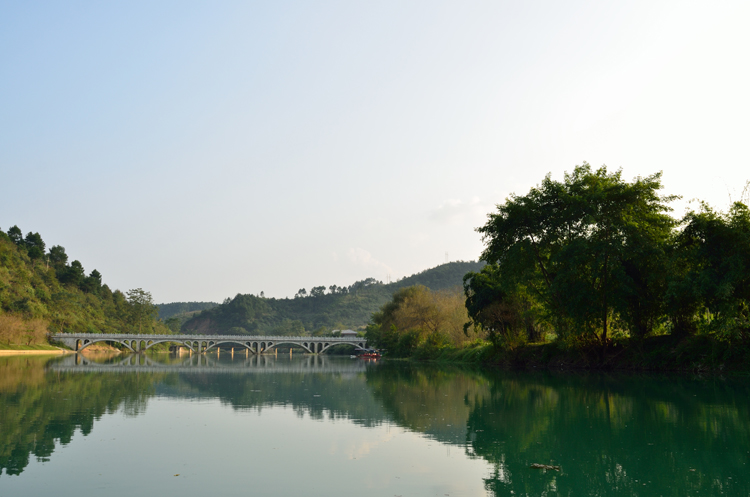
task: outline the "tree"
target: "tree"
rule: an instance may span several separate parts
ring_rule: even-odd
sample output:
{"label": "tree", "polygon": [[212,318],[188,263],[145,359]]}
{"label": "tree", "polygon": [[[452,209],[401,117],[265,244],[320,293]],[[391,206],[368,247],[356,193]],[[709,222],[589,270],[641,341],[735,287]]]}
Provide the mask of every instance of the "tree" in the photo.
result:
{"label": "tree", "polygon": [[271,331],[273,335],[286,336],[299,336],[303,335],[305,330],[302,322],[298,320],[285,319]]}
{"label": "tree", "polygon": [[35,233],[29,232],[24,240],[24,244],[27,249],[28,255],[32,260],[36,260],[44,257],[45,253],[45,244],[42,239],[39,233]]}
{"label": "tree", "polygon": [[667,213],[671,210],[666,204],[677,197],[659,196],[661,173],[627,182],[622,179],[620,170],[610,174],[604,166],[594,171],[589,164],[585,163],[564,176],[564,182],[553,181],[548,174],[540,185],[524,196],[513,195],[490,216],[486,225],[478,229],[487,245],[481,258],[498,268],[497,274],[528,290],[534,299],[543,305],[547,317],[561,336],[573,332],[596,338],[606,344],[614,314],[628,321],[632,328],[648,331],[648,325],[635,325],[648,321],[632,309],[644,303],[644,296],[656,294],[643,289],[654,282],[647,278],[637,279],[650,268],[645,255],[656,253],[660,245],[668,240],[675,222]]}
{"label": "tree", "polygon": [[102,284],[102,275],[96,269],[91,272],[91,274],[83,280],[81,287],[82,290],[88,293],[98,293],[101,288]]}
{"label": "tree", "polygon": [[378,347],[386,348],[393,355],[409,356],[418,346],[426,344],[438,347],[450,344],[457,346],[467,340],[463,330],[467,317],[464,301],[459,291],[443,291],[433,292],[420,284],[398,290],[390,301],[374,314],[366,335],[368,340]]}
{"label": "tree", "polygon": [[11,240],[14,243],[18,246],[23,246],[23,235],[21,229],[16,225],[12,226],[14,227],[9,228],[8,233],[7,231],[8,236]]}
{"label": "tree", "polygon": [[62,273],[68,262],[68,257],[63,247],[58,245],[54,245],[49,250],[48,257],[48,261],[56,271],[58,275]]}
{"label": "tree", "polygon": [[326,290],[324,286],[316,286],[318,287],[313,287],[310,291],[310,296],[313,297],[317,297],[325,295],[325,290]]}
{"label": "tree", "polygon": [[540,326],[537,315],[538,307],[520,288],[509,285],[510,280],[502,278],[496,265],[487,265],[479,272],[469,272],[464,277],[465,306],[470,320],[463,326],[466,333],[470,327],[486,332],[488,338],[494,346],[512,348],[526,340],[533,342],[538,340]]}
{"label": "tree", "polygon": [[703,203],[699,212],[689,212],[684,219],[685,228],[676,238],[675,267],[681,271],[675,271],[669,289],[669,308],[679,335],[696,331],[695,315],[700,311],[709,318],[707,325],[710,331],[716,331],[727,338],[750,337],[750,209],[742,202],[735,202],[727,213],[718,213]]}
{"label": "tree", "polygon": [[158,315],[158,308],[154,303],[150,293],[140,288],[136,288],[126,292],[128,302],[131,309],[131,322],[138,327],[138,332],[141,333],[144,331],[144,327],[150,332],[152,320]]}
{"label": "tree", "polygon": [[165,325],[174,333],[178,333],[180,330],[181,322],[180,324],[180,319],[176,317],[170,317],[165,321]]}
{"label": "tree", "polygon": [[74,260],[68,267],[65,267],[61,274],[58,275],[58,278],[62,283],[71,285],[79,288],[83,284],[85,277],[85,272],[83,266],[78,260]]}

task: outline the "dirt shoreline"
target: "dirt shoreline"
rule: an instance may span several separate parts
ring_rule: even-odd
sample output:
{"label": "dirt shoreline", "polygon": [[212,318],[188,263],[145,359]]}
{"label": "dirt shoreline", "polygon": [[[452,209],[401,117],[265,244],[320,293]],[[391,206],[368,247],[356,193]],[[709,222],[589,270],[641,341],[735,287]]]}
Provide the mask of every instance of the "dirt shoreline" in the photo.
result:
{"label": "dirt shoreline", "polygon": [[19,355],[64,355],[62,354],[76,353],[73,351],[61,349],[53,350],[8,350],[0,349],[0,356]]}

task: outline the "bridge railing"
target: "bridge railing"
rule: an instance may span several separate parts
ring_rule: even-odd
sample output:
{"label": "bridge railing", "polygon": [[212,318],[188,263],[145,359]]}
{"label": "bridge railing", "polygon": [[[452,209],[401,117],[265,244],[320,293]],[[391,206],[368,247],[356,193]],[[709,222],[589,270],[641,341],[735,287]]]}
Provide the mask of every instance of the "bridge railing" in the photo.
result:
{"label": "bridge railing", "polygon": [[321,337],[299,336],[278,336],[244,335],[218,335],[160,334],[146,334],[114,333],[110,334],[96,333],[57,333],[49,335],[52,338],[108,338],[153,340],[158,339],[192,340],[225,340],[248,341],[278,341],[283,340],[306,341],[353,341],[357,342],[367,340],[363,337]]}

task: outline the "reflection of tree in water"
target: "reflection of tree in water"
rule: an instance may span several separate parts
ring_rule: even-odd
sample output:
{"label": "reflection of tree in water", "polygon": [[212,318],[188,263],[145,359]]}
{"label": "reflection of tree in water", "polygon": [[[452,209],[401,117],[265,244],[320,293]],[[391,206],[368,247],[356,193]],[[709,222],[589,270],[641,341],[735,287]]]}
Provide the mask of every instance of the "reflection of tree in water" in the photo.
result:
{"label": "reflection of tree in water", "polygon": [[466,439],[466,426],[467,420],[475,405],[489,395],[491,385],[485,376],[473,370],[395,362],[385,364],[381,367],[367,370],[367,384],[373,391],[375,397],[380,400],[393,419],[400,425],[417,432],[424,433],[441,442],[463,444]]}
{"label": "reflection of tree in water", "polygon": [[[747,496],[750,485],[747,473],[749,435],[747,398],[750,389],[743,383],[723,382],[699,382],[654,377],[565,376],[502,375],[493,382],[492,394],[488,401],[472,412],[468,422],[472,452],[496,464],[496,475],[487,481],[487,487],[499,495],[513,489],[516,495],[539,495],[555,486],[565,493],[603,495],[646,493],[650,495],[684,495],[695,492],[705,495],[718,494],[729,489]],[[551,463],[562,465],[563,473],[552,472],[543,475],[527,467],[534,462]]]}
{"label": "reflection of tree in water", "polygon": [[[362,373],[330,373],[322,372],[265,374],[229,373],[140,373],[136,374],[44,371],[44,359],[16,358],[0,360],[0,467],[8,474],[19,474],[28,465],[30,454],[43,460],[51,455],[57,443],[68,444],[77,428],[85,435],[91,432],[95,419],[119,409],[133,417],[143,412],[148,398],[155,394],[181,398],[216,398],[235,409],[262,409],[267,406],[284,406],[315,419],[349,419],[364,426],[375,426],[387,419],[442,442],[463,446],[469,456],[486,460],[494,467],[485,484],[494,495],[618,495],[749,495],[750,439],[750,385],[741,381],[690,380],[650,376],[560,375],[525,373],[483,373],[459,368],[427,367],[406,363],[386,363]],[[531,462],[562,465],[562,472],[529,469]]]}
{"label": "reflection of tree in water", "polygon": [[0,359],[0,474],[18,475],[27,467],[31,455],[42,461],[48,460],[58,443],[66,446],[71,440],[77,428],[86,436],[92,431],[95,420],[99,420],[104,413],[112,413],[123,407],[124,414],[134,416],[144,412],[147,400],[154,393],[154,385],[163,375],[146,374],[136,375],[105,375],[93,373],[46,373],[44,367],[49,358],[12,357]]}
{"label": "reflection of tree in water", "polygon": [[307,414],[313,419],[348,419],[364,426],[375,426],[383,422],[385,414],[382,408],[373,397],[362,374],[309,373],[251,374],[240,373],[212,374],[179,374],[179,382],[170,386],[183,395],[203,396],[218,399],[238,410],[255,409],[259,411],[268,406],[277,406],[290,407],[301,417]]}
{"label": "reflection of tree in water", "polygon": [[[482,458],[493,464],[493,473],[486,481],[486,487],[496,495],[587,495],[671,495],[736,493],[747,496],[750,492],[750,480],[746,471],[750,467],[749,386],[744,382],[718,381],[694,381],[670,378],[568,374],[559,376],[523,373],[482,374],[458,369],[422,368],[406,364],[368,371],[368,384],[399,424],[447,443],[465,444],[468,456]],[[562,465],[562,472],[530,469],[532,463]]]}

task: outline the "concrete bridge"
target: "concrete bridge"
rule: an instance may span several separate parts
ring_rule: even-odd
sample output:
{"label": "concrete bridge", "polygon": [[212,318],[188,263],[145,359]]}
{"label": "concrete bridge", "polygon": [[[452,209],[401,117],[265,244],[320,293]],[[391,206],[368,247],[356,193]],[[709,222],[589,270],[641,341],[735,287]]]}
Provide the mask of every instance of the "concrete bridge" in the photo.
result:
{"label": "concrete bridge", "polygon": [[117,343],[136,353],[142,352],[159,343],[170,343],[182,346],[195,353],[204,353],[223,344],[232,344],[246,349],[249,353],[260,354],[269,352],[280,345],[295,345],[312,354],[318,354],[336,345],[347,344],[361,350],[366,348],[366,339],[359,337],[300,337],[278,336],[218,335],[157,335],[135,334],[105,334],[83,333],[79,334],[63,333],[51,334],[49,339],[57,341],[76,351],[80,351],[97,342]]}

